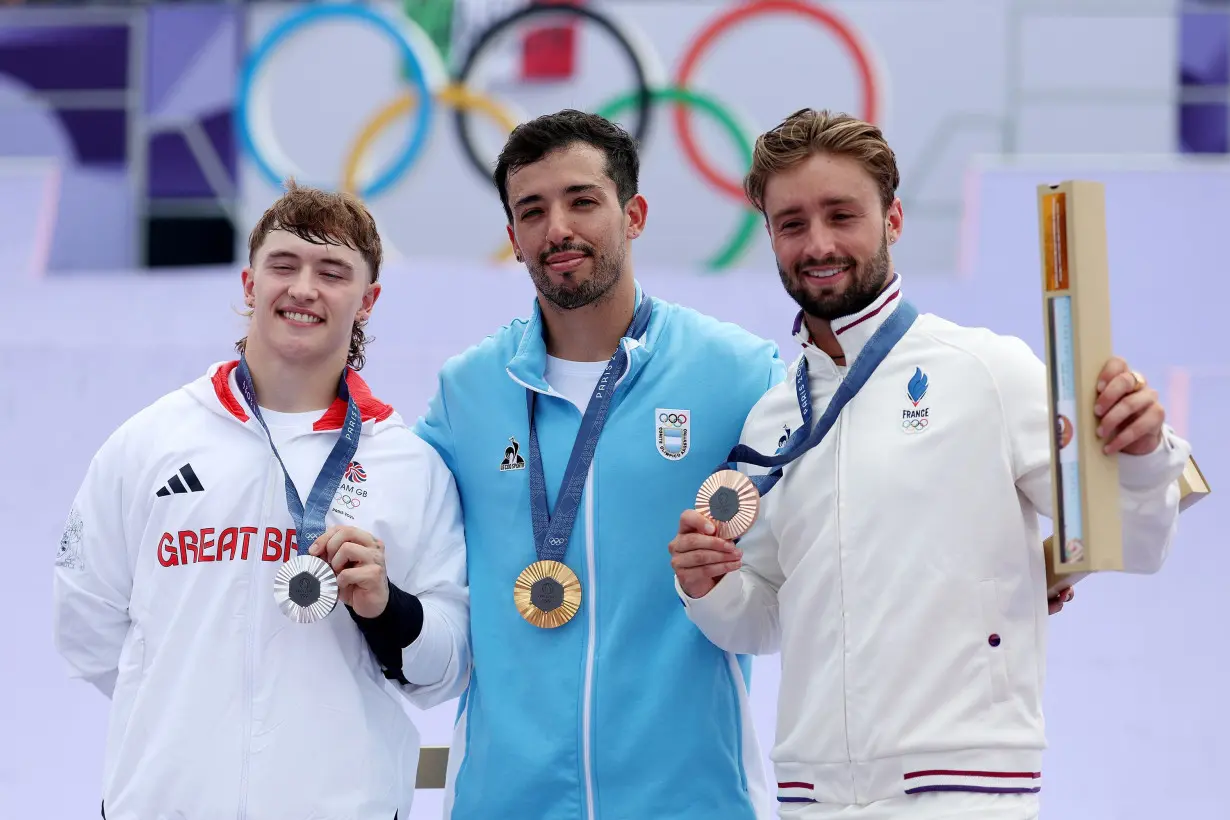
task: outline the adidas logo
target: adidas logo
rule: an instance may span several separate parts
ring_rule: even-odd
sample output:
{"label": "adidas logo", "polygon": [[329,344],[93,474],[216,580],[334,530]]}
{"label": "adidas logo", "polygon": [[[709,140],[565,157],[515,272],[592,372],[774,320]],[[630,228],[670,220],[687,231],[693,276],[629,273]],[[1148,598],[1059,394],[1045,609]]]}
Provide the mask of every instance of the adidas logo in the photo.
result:
{"label": "adidas logo", "polygon": [[190,464],[185,464],[179,471],[168,480],[167,484],[157,491],[156,497],[165,497],[174,494],[193,492],[203,492],[204,488]]}

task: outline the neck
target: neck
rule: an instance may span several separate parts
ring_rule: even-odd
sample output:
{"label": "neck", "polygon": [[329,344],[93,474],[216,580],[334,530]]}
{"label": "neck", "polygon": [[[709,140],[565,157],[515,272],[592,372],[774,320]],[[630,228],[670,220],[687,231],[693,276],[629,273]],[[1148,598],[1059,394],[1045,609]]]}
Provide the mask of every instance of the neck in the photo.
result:
{"label": "neck", "polygon": [[808,331],[811,342],[818,348],[832,358],[837,365],[845,365],[845,357],[844,352],[832,329],[830,321],[813,316],[809,314],[804,314],[804,321]]}
{"label": "neck", "polygon": [[251,339],[245,353],[258,401],[261,407],[277,412],[294,413],[314,411],[325,411],[337,397],[338,383],[345,363],[344,359],[333,366],[322,366],[318,364],[280,362],[269,356],[257,345],[251,345]]}
{"label": "neck", "polygon": [[625,272],[607,294],[595,302],[580,308],[565,310],[556,307],[540,296],[539,301],[544,323],[544,335],[548,354],[567,361],[592,362],[608,360],[615,352],[635,313],[635,281],[630,272]]}

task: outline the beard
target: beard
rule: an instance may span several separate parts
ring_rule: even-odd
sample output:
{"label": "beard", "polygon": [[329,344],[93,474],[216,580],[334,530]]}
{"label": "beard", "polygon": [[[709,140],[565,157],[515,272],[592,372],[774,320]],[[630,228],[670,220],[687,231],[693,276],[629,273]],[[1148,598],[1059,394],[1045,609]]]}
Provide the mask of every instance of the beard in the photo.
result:
{"label": "beard", "polygon": [[[573,310],[596,302],[608,295],[620,278],[625,260],[622,248],[618,254],[600,253],[592,246],[580,242],[568,241],[558,245],[550,246],[541,253],[537,261],[533,263],[527,261],[527,267],[537,290],[552,304],[561,310]],[[592,260],[592,270],[588,279],[579,282],[575,280],[576,273],[565,274],[563,283],[557,284],[553,282],[546,261],[549,256],[562,252],[583,253]]]}
{"label": "beard", "polygon": [[[861,261],[850,257],[827,256],[822,259],[806,257],[796,262],[790,274],[778,263],[779,276],[786,291],[806,314],[822,320],[829,321],[854,314],[866,308],[876,299],[889,279],[891,267],[888,251],[887,231],[885,231],[880,247],[870,260]],[[803,269],[820,266],[853,266],[843,292],[828,292],[823,290],[818,294],[809,289]]]}

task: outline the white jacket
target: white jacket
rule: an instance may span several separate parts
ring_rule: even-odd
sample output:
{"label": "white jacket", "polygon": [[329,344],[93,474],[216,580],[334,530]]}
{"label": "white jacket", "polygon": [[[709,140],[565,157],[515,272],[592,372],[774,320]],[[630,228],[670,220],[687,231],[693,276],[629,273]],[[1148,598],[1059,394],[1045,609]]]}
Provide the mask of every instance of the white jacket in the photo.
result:
{"label": "white jacket", "polygon": [[[774,751],[779,801],[858,804],[925,791],[1038,791],[1044,742],[1042,696],[1048,615],[1038,514],[1051,515],[1046,367],[1022,341],[922,314],[846,408],[823,441],[785,469],[784,478],[765,496],[760,518],[740,543],[744,564],[700,600],[682,596],[690,617],[715,644],[733,653],[781,653],[782,667]],[[1191,449],[1168,428],[1160,448],[1149,456],[1120,456],[1125,561],[1128,572],[1153,573],[1162,566],[1175,532],[1179,495],[1178,479]],[[762,453],[774,453],[801,421],[794,381],[797,359],[784,381],[766,394],[749,415],[741,440]],[[900,302],[899,278],[873,305],[833,325],[849,363]],[[801,322],[795,332],[805,346],[815,418],[820,417],[845,371],[808,341]],[[912,398],[906,388],[920,369],[927,381],[916,380]]]}
{"label": "white jacket", "polygon": [[[403,705],[429,707],[459,695],[468,676],[468,599],[463,532],[456,486],[441,459],[353,374],[348,383],[363,419],[360,445],[334,500],[325,525],[352,524],[384,540],[389,580],[419,598],[425,611],[422,632],[403,653],[404,687],[386,680],[362,634],[342,603],[321,623],[297,625],[281,614],[272,596],[275,570],[295,553],[294,525],[287,509],[284,478],[264,432],[240,395],[231,363],[212,365],[207,375],[165,396],[130,419],[111,435],[94,457],[74,503],[53,571],[55,644],[74,670],[112,700],[104,763],[103,800],[107,820],[314,818],[344,820],[406,820],[415,785],[419,736]],[[338,436],[346,405],[339,400],[311,426],[309,417],[299,432],[275,432],[279,450],[304,500]]]}

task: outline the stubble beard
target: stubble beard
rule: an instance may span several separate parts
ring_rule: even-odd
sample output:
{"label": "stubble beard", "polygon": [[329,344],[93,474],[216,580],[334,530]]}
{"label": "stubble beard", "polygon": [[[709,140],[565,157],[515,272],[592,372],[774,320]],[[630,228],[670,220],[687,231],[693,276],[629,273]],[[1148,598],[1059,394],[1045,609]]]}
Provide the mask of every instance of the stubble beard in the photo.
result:
{"label": "stubble beard", "polygon": [[[567,242],[557,246],[553,246],[543,251],[537,262],[526,264],[537,290],[553,305],[562,310],[572,310],[592,304],[606,297],[619,281],[624,261],[624,254],[622,250],[616,255],[598,252],[593,247],[583,243]],[[575,284],[570,284],[572,276],[566,276],[563,284],[554,283],[545,261],[549,256],[561,252],[583,252],[591,259],[592,270],[588,279]]]}
{"label": "stubble beard", "polygon": [[[886,229],[880,247],[872,258],[864,262],[848,257],[843,258],[831,256],[819,260],[809,257],[796,262],[792,275],[788,273],[778,262],[779,276],[786,291],[807,315],[823,320],[829,321],[857,313],[871,304],[881,293],[891,273],[887,234]],[[807,290],[804,268],[811,267],[854,264],[846,289],[840,293],[815,295]]]}

